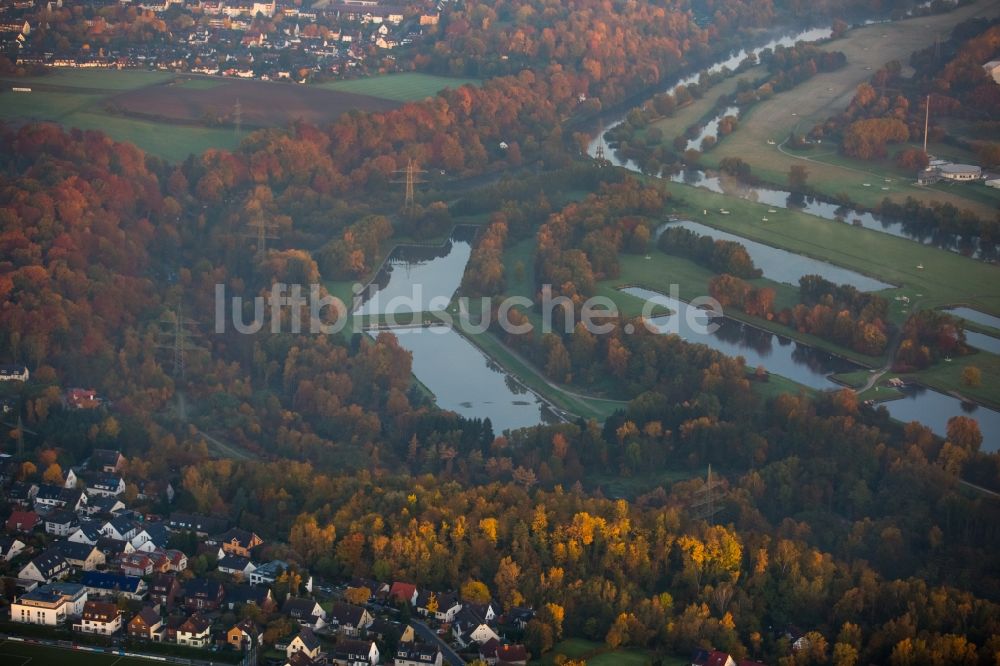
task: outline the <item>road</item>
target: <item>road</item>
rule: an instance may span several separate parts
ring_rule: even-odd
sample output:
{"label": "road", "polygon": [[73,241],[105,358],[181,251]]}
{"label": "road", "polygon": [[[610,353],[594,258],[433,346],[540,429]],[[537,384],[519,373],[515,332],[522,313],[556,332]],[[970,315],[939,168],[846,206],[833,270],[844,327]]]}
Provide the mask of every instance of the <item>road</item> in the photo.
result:
{"label": "road", "polygon": [[466,662],[443,640],[431,629],[425,624],[417,620],[411,620],[410,625],[423,641],[428,644],[436,644],[442,653],[445,662],[452,664],[452,666],[464,666]]}

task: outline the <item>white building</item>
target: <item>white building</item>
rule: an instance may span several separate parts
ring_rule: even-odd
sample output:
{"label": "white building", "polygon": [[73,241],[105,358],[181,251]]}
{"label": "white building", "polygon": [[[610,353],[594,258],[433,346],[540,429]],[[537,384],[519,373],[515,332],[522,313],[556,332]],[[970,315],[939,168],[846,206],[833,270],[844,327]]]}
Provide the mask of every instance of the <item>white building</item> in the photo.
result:
{"label": "white building", "polygon": [[114,602],[87,601],[80,622],[74,624],[74,630],[85,633],[104,635],[113,635],[122,629],[122,613]]}
{"label": "white building", "polygon": [[16,599],[11,605],[11,620],[15,622],[53,626],[61,624],[71,617],[80,616],[87,601],[87,591],[82,585],[67,583],[60,583],[43,586]]}
{"label": "white building", "polygon": [[984,63],[983,68],[989,76],[991,76],[996,83],[1000,83],[1000,59]]}
{"label": "white building", "polygon": [[980,166],[961,164],[946,164],[937,168],[941,178],[954,181],[966,181],[977,180],[982,177],[982,170]]}

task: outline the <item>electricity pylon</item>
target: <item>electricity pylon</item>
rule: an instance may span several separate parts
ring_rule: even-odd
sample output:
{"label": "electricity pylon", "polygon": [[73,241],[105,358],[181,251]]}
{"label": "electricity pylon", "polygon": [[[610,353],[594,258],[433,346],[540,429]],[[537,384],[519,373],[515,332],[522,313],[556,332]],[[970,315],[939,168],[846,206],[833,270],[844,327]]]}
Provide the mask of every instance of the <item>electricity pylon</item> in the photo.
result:
{"label": "electricity pylon", "polygon": [[722,485],[722,481],[713,481],[711,466],[709,464],[707,475],[706,483],[696,492],[690,504],[690,515],[694,520],[702,519],[711,522],[715,514],[719,513],[722,509],[716,506],[716,499],[715,490]]}
{"label": "electricity pylon", "polygon": [[409,161],[405,170],[398,170],[394,173],[404,173],[406,178],[394,180],[395,183],[405,183],[405,187],[404,210],[408,212],[412,211],[415,205],[414,200],[415,184],[427,182],[417,175],[426,172],[417,168],[412,157]]}

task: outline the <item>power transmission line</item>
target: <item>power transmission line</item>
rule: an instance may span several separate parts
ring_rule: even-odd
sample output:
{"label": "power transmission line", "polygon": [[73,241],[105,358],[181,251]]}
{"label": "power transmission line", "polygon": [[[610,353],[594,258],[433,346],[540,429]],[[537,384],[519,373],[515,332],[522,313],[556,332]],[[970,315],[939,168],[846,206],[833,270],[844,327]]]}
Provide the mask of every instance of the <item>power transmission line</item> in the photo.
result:
{"label": "power transmission line", "polygon": [[175,379],[185,380],[186,374],[186,357],[189,352],[206,352],[206,348],[195,341],[200,337],[196,321],[183,317],[183,299],[178,305],[176,312],[171,312],[169,316],[165,316],[160,322],[159,340],[157,347],[171,352],[172,362],[172,374]]}
{"label": "power transmission line", "polygon": [[277,235],[272,232],[278,227],[272,222],[267,221],[262,213],[256,213],[248,223],[249,227],[255,231],[246,236],[256,238],[256,248],[255,255],[258,260],[264,258],[267,252],[267,240],[279,239]]}
{"label": "power transmission line", "polygon": [[415,205],[414,198],[415,184],[427,182],[417,175],[427,172],[417,168],[413,159],[409,159],[405,170],[396,170],[395,173],[405,173],[405,178],[391,181],[395,183],[405,183],[405,189],[404,210],[411,213]]}
{"label": "power transmission line", "polygon": [[696,520],[705,520],[711,522],[714,516],[723,509],[716,505],[716,489],[723,484],[722,480],[718,481],[713,480],[711,465],[709,465],[705,484],[700,489],[696,491],[691,501],[689,509],[690,517]]}

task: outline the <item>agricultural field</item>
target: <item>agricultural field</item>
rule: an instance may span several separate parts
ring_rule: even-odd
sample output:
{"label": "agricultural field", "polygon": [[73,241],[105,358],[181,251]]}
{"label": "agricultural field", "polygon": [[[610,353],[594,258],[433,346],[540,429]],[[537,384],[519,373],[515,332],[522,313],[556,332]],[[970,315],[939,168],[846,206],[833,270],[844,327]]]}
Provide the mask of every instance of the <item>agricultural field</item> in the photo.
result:
{"label": "agricultural field", "polygon": [[[149,153],[174,162],[210,148],[234,149],[240,140],[231,124],[236,100],[240,102],[243,127],[247,130],[268,126],[284,126],[296,118],[322,125],[351,109],[382,110],[394,108],[399,103],[387,99],[305,86],[257,81],[243,81],[155,72],[106,70],[58,70],[46,76],[4,79],[0,85],[0,120],[14,123],[32,120],[56,122],[66,127],[102,131],[116,140],[131,142]],[[283,104],[274,105],[275,86],[281,86]],[[31,87],[31,93],[13,93],[11,87]]]}
{"label": "agricultural field", "polygon": [[457,88],[466,84],[478,85],[482,82],[478,79],[464,78],[454,78],[413,72],[383,75],[318,84],[314,87],[368,96],[401,102],[420,100],[434,95],[441,90],[447,88]]}
{"label": "agricultural field", "polygon": [[[920,188],[913,183],[916,175],[893,173],[889,190],[882,190],[884,172],[881,165],[839,158],[835,146],[821,144],[808,153],[794,153],[780,145],[792,131],[804,132],[847,106],[859,84],[868,80],[876,69],[893,59],[905,63],[912,52],[933,43],[936,35],[945,35],[957,24],[970,17],[981,15],[994,17],[1000,14],[1000,4],[988,2],[979,2],[944,14],[864,27],[850,31],[844,38],[827,43],[822,48],[832,51],[844,51],[849,63],[838,71],[819,74],[792,89],[754,106],[741,118],[739,128],[702,157],[701,162],[707,166],[716,166],[724,157],[739,157],[750,163],[756,176],[772,182],[784,183],[789,169],[793,164],[806,165],[810,172],[809,185],[826,194],[846,193],[853,200],[864,205],[873,205],[885,197],[902,200],[909,196],[926,201],[949,202],[961,208],[969,208],[982,215],[995,215],[995,205],[966,195],[965,188],[948,187]],[[865,182],[871,183],[877,177],[880,187],[863,187]]]}
{"label": "agricultural field", "polygon": [[[130,91],[106,100],[124,113],[170,123],[192,124],[207,123],[232,123],[237,101],[240,105],[243,127],[250,128],[284,126],[294,120],[300,119],[316,125],[325,125],[349,110],[382,111],[397,107],[395,102],[377,97],[296,84],[255,81],[228,80],[206,87],[204,80],[196,80],[178,85],[170,83]],[[274,102],[278,96],[281,100],[280,105]]]}

